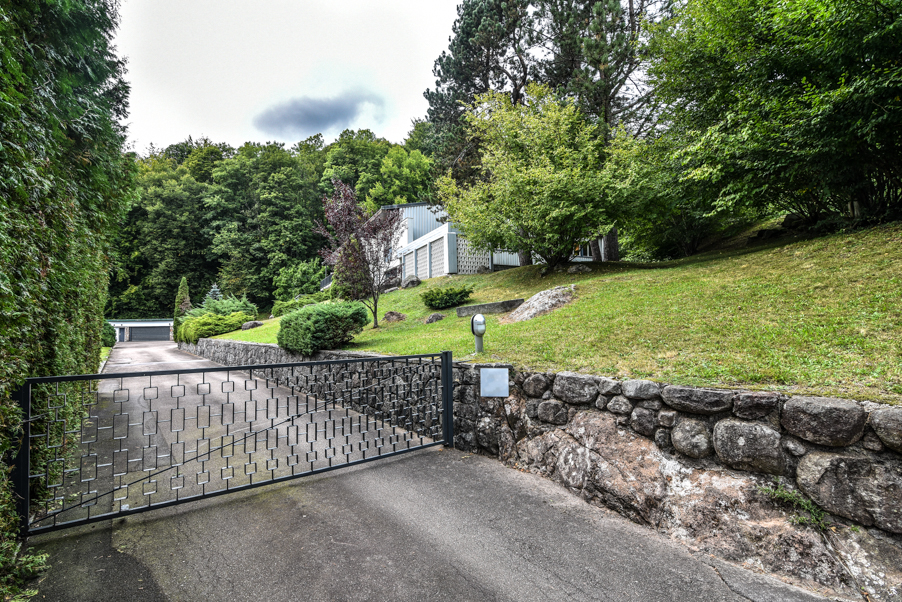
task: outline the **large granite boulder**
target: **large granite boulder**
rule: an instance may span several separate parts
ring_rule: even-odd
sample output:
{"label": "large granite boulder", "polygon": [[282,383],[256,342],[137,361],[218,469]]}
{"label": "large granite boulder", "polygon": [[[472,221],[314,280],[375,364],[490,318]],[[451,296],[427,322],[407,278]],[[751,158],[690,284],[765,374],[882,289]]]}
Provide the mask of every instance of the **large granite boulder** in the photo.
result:
{"label": "large granite boulder", "polygon": [[898,452],[902,453],[902,408],[896,407],[877,410],[871,413],[869,423],[871,427],[882,442],[888,447]]}
{"label": "large granite boulder", "polygon": [[727,410],[732,407],[734,392],[728,390],[706,389],[671,385],[664,388],[661,395],[665,403],[675,409],[689,413],[707,415],[713,414]]}
{"label": "large granite boulder", "polygon": [[523,382],[522,387],[523,391],[530,397],[539,398],[547,391],[549,386],[548,379],[542,374],[534,374],[530,376]]}
{"label": "large granite boulder", "polygon": [[845,451],[837,453],[829,452],[812,452],[802,458],[797,469],[797,482],[801,490],[820,506],[831,513],[856,521],[866,526],[875,526],[894,533],[902,533],[902,459],[890,456],[877,456],[864,452]]}
{"label": "large granite boulder", "polygon": [[781,434],[762,423],[748,422],[732,419],[720,420],[714,427],[713,440],[716,453],[723,462],[732,468],[778,475],[786,474],[788,463],[781,445]]}
{"label": "large granite boulder", "polygon": [[592,403],[598,395],[598,390],[594,378],[590,376],[569,372],[561,372],[555,376],[553,388],[553,393],[556,398],[568,403],[578,405]]}
{"label": "large granite boulder", "polygon": [[679,452],[687,456],[694,458],[701,458],[709,456],[713,451],[712,441],[707,425],[702,421],[694,419],[682,419],[671,432],[671,442],[674,448]]}
{"label": "large granite boulder", "polygon": [[783,409],[781,423],[788,432],[810,442],[827,446],[847,446],[859,440],[864,432],[868,414],[855,402],[833,398],[799,396],[787,401]]}
{"label": "large granite boulder", "polygon": [[401,284],[401,288],[408,289],[406,288],[411,288],[421,285],[421,280],[415,275],[409,275],[403,279]]}
{"label": "large granite boulder", "polygon": [[242,324],[241,330],[247,330],[259,327],[263,325],[263,321],[258,321],[249,321]]}

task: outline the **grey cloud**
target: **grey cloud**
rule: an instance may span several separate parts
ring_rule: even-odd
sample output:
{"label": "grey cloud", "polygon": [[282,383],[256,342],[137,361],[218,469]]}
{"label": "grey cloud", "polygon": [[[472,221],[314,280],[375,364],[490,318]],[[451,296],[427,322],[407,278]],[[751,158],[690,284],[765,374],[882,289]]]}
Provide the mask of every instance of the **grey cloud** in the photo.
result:
{"label": "grey cloud", "polygon": [[253,123],[256,128],[266,134],[287,138],[306,136],[334,129],[344,129],[359,115],[365,104],[372,104],[381,112],[384,106],[384,100],[379,96],[370,92],[361,90],[350,90],[332,98],[322,98],[300,97],[270,107],[255,117]]}

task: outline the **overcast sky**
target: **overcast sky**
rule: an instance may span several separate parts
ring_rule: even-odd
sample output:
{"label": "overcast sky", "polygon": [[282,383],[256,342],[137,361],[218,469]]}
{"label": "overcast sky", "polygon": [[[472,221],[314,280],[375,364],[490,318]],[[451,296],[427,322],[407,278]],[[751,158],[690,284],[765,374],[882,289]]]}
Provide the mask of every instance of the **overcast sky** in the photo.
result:
{"label": "overcast sky", "polygon": [[412,118],[425,116],[427,105],[422,91],[434,87],[433,62],[447,47],[459,0],[166,0],[122,0],[120,30],[115,40],[118,54],[128,59],[128,80],[131,85],[129,132],[133,149],[142,154],[151,142],[160,148],[187,138],[203,136],[238,147],[245,142],[276,140],[290,144],[319,132],[330,142],[345,128],[368,128],[393,142],[401,142],[409,131]]}

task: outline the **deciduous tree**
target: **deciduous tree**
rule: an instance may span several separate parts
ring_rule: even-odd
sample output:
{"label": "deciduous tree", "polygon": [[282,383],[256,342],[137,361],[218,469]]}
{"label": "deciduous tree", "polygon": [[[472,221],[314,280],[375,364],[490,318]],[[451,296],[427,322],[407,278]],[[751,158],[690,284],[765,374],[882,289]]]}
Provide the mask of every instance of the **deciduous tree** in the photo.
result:
{"label": "deciduous tree", "polygon": [[383,210],[370,215],[358,204],[353,188],[335,179],[333,185],[335,191],[332,196],[323,199],[324,213],[328,227],[320,221],[316,230],[327,239],[330,246],[321,253],[327,264],[336,266],[336,276],[350,298],[364,303],[373,314],[373,327],[378,328],[378,299],[388,279],[387,272],[392,261],[392,253],[397,247],[401,234],[400,212],[395,210]]}

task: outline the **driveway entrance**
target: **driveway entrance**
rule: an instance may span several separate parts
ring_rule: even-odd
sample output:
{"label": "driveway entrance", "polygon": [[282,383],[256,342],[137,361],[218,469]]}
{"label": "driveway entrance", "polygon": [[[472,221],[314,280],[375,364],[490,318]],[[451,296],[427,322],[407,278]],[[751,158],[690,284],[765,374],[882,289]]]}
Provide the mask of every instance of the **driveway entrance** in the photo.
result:
{"label": "driveway entrance", "polygon": [[[537,601],[560,600],[609,601],[812,601],[824,599],[691,550],[604,509],[593,507],[539,476],[507,468],[494,460],[439,446],[368,464],[126,517],[31,537],[30,548],[49,552],[51,569],[40,581],[38,598],[63,602],[228,600],[232,602],[270,601]],[[131,370],[150,359],[164,362],[183,361],[182,367],[206,367],[210,363],[155,342],[149,346],[116,345],[107,370]]]}

